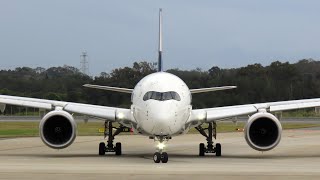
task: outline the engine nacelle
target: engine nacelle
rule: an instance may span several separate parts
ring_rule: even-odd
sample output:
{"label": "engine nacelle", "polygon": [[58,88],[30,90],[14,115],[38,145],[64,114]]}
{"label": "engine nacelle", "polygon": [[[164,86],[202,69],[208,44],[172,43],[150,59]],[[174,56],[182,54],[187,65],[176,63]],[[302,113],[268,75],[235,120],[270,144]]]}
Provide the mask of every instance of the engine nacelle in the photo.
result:
{"label": "engine nacelle", "polygon": [[77,127],[73,117],[68,112],[61,110],[54,110],[56,111],[52,111],[45,115],[41,121],[39,126],[40,136],[43,142],[48,146],[55,149],[60,149],[65,148],[72,144],[76,137],[76,133]]}
{"label": "engine nacelle", "polygon": [[248,121],[246,125],[244,130],[245,136],[245,138],[249,146],[256,150],[261,151],[267,151],[272,149],[276,147],[279,143],[281,138],[282,128],[281,124],[277,118],[273,115],[269,113],[265,112],[260,112],[251,116]]}

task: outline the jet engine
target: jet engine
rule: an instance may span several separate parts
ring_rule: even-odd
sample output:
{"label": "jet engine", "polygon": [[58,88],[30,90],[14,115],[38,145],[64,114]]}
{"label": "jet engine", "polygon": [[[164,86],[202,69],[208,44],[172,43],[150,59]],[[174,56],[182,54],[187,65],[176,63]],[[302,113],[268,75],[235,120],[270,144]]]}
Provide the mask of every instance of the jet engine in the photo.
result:
{"label": "jet engine", "polygon": [[65,148],[72,144],[76,137],[76,131],[77,127],[73,117],[68,112],[61,110],[54,110],[56,111],[52,111],[45,115],[41,121],[39,126],[40,136],[43,142],[48,146],[55,149],[60,149]]}
{"label": "jet engine", "polygon": [[267,151],[272,149],[276,147],[280,141],[281,138],[282,128],[281,124],[277,118],[273,115],[267,112],[260,112],[251,116],[248,121],[246,125],[244,130],[245,136],[245,138],[249,146],[256,150],[261,151]]}

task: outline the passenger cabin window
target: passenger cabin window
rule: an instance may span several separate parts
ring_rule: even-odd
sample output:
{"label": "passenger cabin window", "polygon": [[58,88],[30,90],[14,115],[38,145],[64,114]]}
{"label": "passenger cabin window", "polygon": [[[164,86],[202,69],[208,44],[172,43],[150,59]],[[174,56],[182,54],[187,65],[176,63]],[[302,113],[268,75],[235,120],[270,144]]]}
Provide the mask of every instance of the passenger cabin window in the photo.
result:
{"label": "passenger cabin window", "polygon": [[144,95],[143,100],[146,101],[150,99],[161,101],[172,100],[180,101],[181,99],[178,93],[173,91],[165,92],[158,92],[154,91],[150,91],[148,92]]}

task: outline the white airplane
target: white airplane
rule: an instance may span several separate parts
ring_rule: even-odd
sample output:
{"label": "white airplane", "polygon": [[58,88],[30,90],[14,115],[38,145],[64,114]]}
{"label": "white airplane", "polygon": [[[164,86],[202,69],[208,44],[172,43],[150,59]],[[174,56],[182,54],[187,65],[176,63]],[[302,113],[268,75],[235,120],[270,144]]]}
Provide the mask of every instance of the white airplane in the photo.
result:
{"label": "white airplane", "polygon": [[[174,136],[182,135],[188,132],[191,128],[195,128],[206,138],[207,144],[200,143],[199,148],[199,156],[203,156],[207,153],[214,153],[218,156],[221,156],[221,144],[213,142],[213,138],[216,139],[216,122],[243,115],[250,115],[244,130],[245,139],[249,146],[258,151],[267,151],[276,147],[280,141],[281,137],[282,127],[279,121],[272,113],[280,111],[314,107],[320,106],[320,99],[311,99],[287,101],[241,105],[201,109],[191,109],[192,94],[223,90],[237,88],[233,86],[216,87],[197,89],[189,89],[182,79],[176,76],[162,71],[162,60],[161,56],[162,50],[162,17],[160,8],[159,17],[159,48],[158,71],[145,77],[132,89],[104,86],[92,85],[86,84],[85,87],[125,93],[130,93],[132,96],[132,104],[130,109],[66,102],[4,95],[0,95],[0,108],[3,113],[5,109],[6,104],[38,108],[42,109],[51,110],[42,119],[39,126],[41,140],[48,146],[55,149],[60,149],[65,148],[72,144],[76,137],[77,126],[71,113],[76,113],[105,120],[105,137],[108,137],[107,146],[103,141],[99,145],[99,155],[103,155],[107,152],[113,152],[117,155],[122,155],[121,143],[113,143],[115,136],[122,132],[127,132],[131,127],[135,133],[147,136],[158,143],[156,152],[154,154],[153,159],[155,163],[168,163],[168,155],[165,151],[165,143]],[[115,122],[120,123],[119,127],[112,126]],[[112,129],[116,129],[115,133]]]}

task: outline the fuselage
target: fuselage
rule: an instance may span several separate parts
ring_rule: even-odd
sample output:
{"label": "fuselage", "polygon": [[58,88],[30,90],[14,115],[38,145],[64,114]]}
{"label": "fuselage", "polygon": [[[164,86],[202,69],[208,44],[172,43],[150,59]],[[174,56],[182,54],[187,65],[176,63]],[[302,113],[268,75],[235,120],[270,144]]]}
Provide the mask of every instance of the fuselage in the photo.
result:
{"label": "fuselage", "polygon": [[192,99],[190,91],[186,84],[178,77],[172,74],[164,72],[157,72],[144,77],[135,87],[132,94],[132,103],[131,110],[138,125],[136,129],[146,135],[155,136],[171,136],[179,134],[185,131],[185,124],[189,117],[191,112],[191,99]]}

